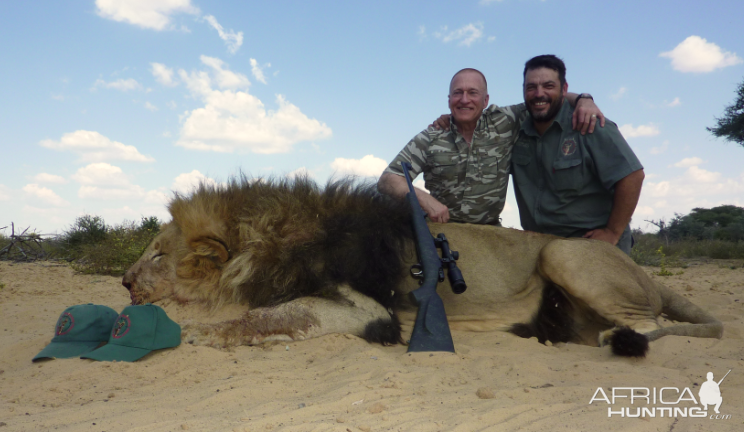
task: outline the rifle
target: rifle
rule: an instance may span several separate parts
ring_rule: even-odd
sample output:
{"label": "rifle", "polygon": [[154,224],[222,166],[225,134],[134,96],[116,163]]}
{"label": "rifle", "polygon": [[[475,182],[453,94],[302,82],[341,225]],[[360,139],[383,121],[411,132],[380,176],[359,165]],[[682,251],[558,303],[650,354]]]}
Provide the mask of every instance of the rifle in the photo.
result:
{"label": "rifle", "polygon": [[725,376],[718,382],[719,387],[722,382],[727,376],[731,371],[730,369]]}
{"label": "rifle", "polygon": [[[411,266],[411,275],[419,280],[420,287],[410,293],[413,300],[418,307],[417,314],[409,346],[408,352],[435,351],[443,351],[454,352],[454,346],[442,300],[436,292],[437,284],[444,280],[443,263],[447,265],[450,283],[455,294],[459,294],[465,291],[467,287],[460,271],[456,266],[455,261],[459,258],[459,254],[450,250],[445,234],[439,234],[435,240],[429,230],[425,220],[425,216],[415,193],[409,173],[412,166],[407,162],[401,162],[402,167],[409,189],[406,197],[412,211],[412,222],[419,264]],[[441,247],[443,258],[438,256],[437,249]]]}

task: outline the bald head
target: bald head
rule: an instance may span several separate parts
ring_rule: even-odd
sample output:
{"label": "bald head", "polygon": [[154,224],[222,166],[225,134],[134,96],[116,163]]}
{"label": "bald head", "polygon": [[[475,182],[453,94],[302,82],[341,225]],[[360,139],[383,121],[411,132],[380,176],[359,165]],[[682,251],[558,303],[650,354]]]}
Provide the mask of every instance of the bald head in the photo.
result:
{"label": "bald head", "polygon": [[462,74],[476,74],[480,77],[480,81],[482,81],[482,87],[481,89],[484,94],[488,94],[487,87],[487,82],[485,76],[481,72],[476,69],[470,68],[464,68],[457,72],[452,78],[450,84],[450,95],[453,89],[453,85],[455,82],[457,77]]}

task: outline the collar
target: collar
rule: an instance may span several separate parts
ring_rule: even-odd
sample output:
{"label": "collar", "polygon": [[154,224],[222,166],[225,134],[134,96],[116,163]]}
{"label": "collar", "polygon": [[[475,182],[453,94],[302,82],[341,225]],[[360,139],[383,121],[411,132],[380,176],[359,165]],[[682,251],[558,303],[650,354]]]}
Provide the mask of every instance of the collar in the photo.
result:
{"label": "collar", "polygon": [[[487,122],[487,115],[484,109],[481,116],[477,121],[474,131],[475,132],[481,131],[482,129],[486,128]],[[459,128],[456,124],[454,120],[454,116],[450,113],[450,126],[452,131],[456,131],[458,135],[460,133]]]}
{"label": "collar", "polygon": [[[565,97],[562,105],[555,117],[553,123],[549,126],[547,131],[554,127],[557,127],[563,130],[566,124],[571,124],[571,118],[573,114],[573,109],[568,101],[567,97]],[[521,122],[520,131],[529,136],[540,137],[534,126],[531,115],[529,115]]]}

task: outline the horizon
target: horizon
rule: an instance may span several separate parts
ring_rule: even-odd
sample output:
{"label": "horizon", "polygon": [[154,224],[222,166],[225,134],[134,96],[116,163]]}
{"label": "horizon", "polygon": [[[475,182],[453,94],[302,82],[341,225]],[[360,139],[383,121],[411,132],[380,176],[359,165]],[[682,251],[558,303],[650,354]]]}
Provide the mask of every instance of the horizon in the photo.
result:
{"label": "horizon", "polygon": [[[373,181],[409,140],[448,110],[446,96],[451,75],[465,67],[477,68],[488,78],[491,104],[504,105],[522,103],[522,68],[527,58],[552,52],[566,61],[569,92],[589,92],[608,119],[615,121],[645,168],[646,180],[631,226],[649,233],[657,230],[644,220],[667,220],[695,209],[729,205],[744,207],[744,147],[712,136],[707,130],[735,100],[737,88],[744,78],[744,43],[737,18],[744,12],[744,2],[720,1],[680,6],[670,0],[651,3],[636,0],[599,5],[582,0],[490,0],[355,4],[341,2],[280,4],[185,0],[138,2],[122,0],[78,0],[70,2],[5,3],[0,8],[9,21],[0,31],[7,51],[2,77],[4,133],[0,163],[0,226],[8,236],[11,223],[47,234],[61,233],[83,215],[101,216],[110,225],[152,216],[168,222],[166,203],[173,192],[188,193],[200,180],[215,185],[240,172],[257,177],[291,175],[304,171],[321,185],[333,176],[352,174]],[[503,216],[503,226],[521,228],[511,186]]]}

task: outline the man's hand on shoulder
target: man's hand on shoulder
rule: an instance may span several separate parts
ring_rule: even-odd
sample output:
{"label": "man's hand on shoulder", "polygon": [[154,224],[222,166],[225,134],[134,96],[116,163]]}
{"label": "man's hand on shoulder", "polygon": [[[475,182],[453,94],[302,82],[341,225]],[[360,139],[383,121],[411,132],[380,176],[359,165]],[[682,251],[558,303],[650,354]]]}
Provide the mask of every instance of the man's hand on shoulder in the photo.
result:
{"label": "man's hand on shoulder", "polygon": [[593,99],[583,97],[577,100],[572,119],[572,126],[574,130],[579,130],[583,136],[587,133],[593,133],[597,120],[599,119],[601,128],[605,126],[605,117],[594,102]]}
{"label": "man's hand on shoulder", "polygon": [[618,242],[622,235],[622,231],[619,235],[608,228],[601,228],[587,232],[583,237],[607,242],[615,246]]}
{"label": "man's hand on shoulder", "polygon": [[437,130],[443,130],[447,131],[450,130],[450,114],[443,114],[430,125],[428,126]]}

